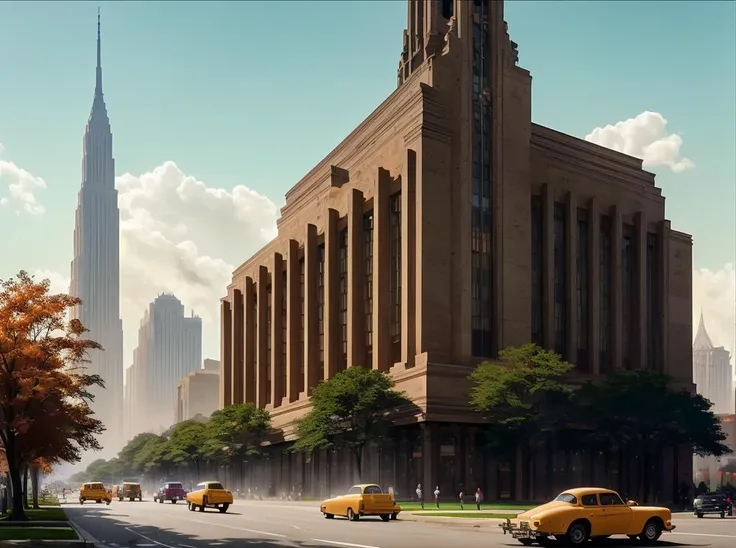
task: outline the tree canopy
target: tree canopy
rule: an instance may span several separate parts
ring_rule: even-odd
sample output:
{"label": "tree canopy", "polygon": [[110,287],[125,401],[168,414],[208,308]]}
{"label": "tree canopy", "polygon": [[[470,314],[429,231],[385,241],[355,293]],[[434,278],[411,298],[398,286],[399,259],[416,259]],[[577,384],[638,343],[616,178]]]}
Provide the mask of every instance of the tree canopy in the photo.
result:
{"label": "tree canopy", "polygon": [[302,451],[310,453],[320,449],[333,449],[342,448],[350,450],[354,455],[359,476],[362,471],[362,456],[364,447],[381,442],[397,413],[415,412],[411,401],[401,392],[395,391],[393,381],[388,374],[381,371],[360,367],[349,367],[332,378],[319,384],[312,393],[312,408],[303,418],[297,421],[297,440],[292,447],[292,451]]}
{"label": "tree canopy", "polygon": [[101,449],[96,437],[105,430],[103,424],[93,416],[90,406],[93,397],[89,391],[92,386],[105,386],[100,376],[88,374],[84,366],[89,350],[102,350],[99,344],[83,336],[87,330],[77,318],[67,322],[67,313],[82,301],[65,294],[50,295],[48,279],[39,282],[22,270],[16,278],[2,281],[0,285],[0,385],[4,387],[0,394],[0,441],[5,450],[10,479],[13,487],[13,502],[12,519],[25,520],[21,477],[22,469],[40,462],[49,465],[59,461],[78,462],[82,451]]}

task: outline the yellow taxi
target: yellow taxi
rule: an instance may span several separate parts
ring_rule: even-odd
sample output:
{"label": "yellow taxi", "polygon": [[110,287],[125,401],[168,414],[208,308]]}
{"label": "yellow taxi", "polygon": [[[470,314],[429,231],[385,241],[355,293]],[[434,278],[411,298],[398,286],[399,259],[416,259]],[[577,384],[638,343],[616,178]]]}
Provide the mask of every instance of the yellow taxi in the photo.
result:
{"label": "yellow taxi", "polygon": [[218,509],[220,513],[226,513],[230,505],[234,504],[232,492],[224,488],[220,482],[212,481],[198,483],[195,490],[186,495],[187,505],[190,511],[194,511],[198,509],[202,512],[207,508],[214,508]]}
{"label": "yellow taxi", "polygon": [[392,494],[383,492],[377,484],[359,484],[350,488],[346,494],[328,499],[321,503],[320,510],[326,519],[332,519],[336,516],[341,516],[355,522],[364,516],[379,516],[383,521],[396,520],[402,508],[395,502]]}
{"label": "yellow taxi", "polygon": [[102,482],[89,482],[82,484],[79,494],[79,502],[82,504],[87,501],[94,501],[97,503],[105,502],[109,505],[112,499],[112,494],[110,490],[106,489]]}

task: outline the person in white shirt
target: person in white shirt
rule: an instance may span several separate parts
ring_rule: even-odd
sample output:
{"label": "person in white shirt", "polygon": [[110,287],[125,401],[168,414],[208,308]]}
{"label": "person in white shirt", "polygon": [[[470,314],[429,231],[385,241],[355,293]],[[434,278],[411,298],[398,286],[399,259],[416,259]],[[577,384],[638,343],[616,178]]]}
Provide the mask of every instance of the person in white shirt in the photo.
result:
{"label": "person in white shirt", "polygon": [[436,486],[436,488],[434,492],[435,503],[437,508],[439,509],[440,505],[439,504],[440,491],[439,486]]}
{"label": "person in white shirt", "polygon": [[422,509],[424,509],[423,493],[422,489],[421,484],[418,484],[416,490],[416,495]]}

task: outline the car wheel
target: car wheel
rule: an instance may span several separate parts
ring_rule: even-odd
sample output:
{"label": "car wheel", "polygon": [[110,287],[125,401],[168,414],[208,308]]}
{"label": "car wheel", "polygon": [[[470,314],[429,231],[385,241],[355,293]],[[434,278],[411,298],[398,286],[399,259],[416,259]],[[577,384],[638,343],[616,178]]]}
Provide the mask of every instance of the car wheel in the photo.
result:
{"label": "car wheel", "polygon": [[725,518],[725,512],[721,512],[720,514],[720,518],[723,519]]}
{"label": "car wheel", "polygon": [[172,502],[171,500],[172,504],[176,504],[177,502],[177,500],[172,500]]}
{"label": "car wheel", "polygon": [[218,509],[220,513],[226,513],[228,510],[229,506],[230,505],[226,503],[219,507]]}
{"label": "car wheel", "polygon": [[356,515],[352,509],[353,508],[348,508],[347,511],[347,516],[348,520],[352,521],[356,521],[358,520],[358,516]]}
{"label": "car wheel", "polygon": [[207,497],[203,497],[202,504],[199,509],[200,509],[200,512],[204,512],[206,507],[208,503],[208,501]]}
{"label": "car wheel", "polygon": [[584,544],[588,541],[589,535],[588,526],[584,523],[580,522],[572,523],[568,530],[566,535],[566,540],[568,540],[571,545],[575,546],[579,546]]}
{"label": "car wheel", "polygon": [[325,519],[334,519],[334,514],[325,513],[324,515]]}
{"label": "car wheel", "polygon": [[696,513],[697,518],[701,519],[705,516],[701,513]]}
{"label": "car wheel", "polygon": [[101,499],[97,499],[96,502],[97,503],[101,503],[102,501]]}
{"label": "car wheel", "polygon": [[383,514],[379,517],[385,522],[387,522],[391,519],[391,515],[389,514]]}
{"label": "car wheel", "polygon": [[398,515],[399,514],[395,512],[391,514],[391,519],[393,520],[397,520]]}
{"label": "car wheel", "polygon": [[192,505],[194,504],[188,502],[187,505],[188,509],[191,511],[195,511],[196,509],[195,505]]}
{"label": "car wheel", "polygon": [[662,528],[658,520],[654,519],[650,519],[645,525],[640,537],[643,540],[647,542],[653,542],[657,541],[660,537],[662,533]]}

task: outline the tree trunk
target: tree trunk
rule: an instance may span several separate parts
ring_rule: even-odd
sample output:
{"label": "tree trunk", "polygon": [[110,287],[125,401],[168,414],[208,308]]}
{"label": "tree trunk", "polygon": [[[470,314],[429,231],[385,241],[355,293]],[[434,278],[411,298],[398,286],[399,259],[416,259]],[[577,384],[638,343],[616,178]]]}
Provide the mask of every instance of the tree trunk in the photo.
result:
{"label": "tree trunk", "polygon": [[10,456],[10,450],[8,453],[8,465],[10,480],[12,491],[12,506],[10,518],[10,521],[27,521],[27,517],[25,513],[23,498],[24,498],[24,494],[22,486],[22,480],[20,468],[15,462],[10,462],[13,460]]}
{"label": "tree trunk", "polygon": [[363,450],[363,446],[358,447],[353,449],[354,455],[355,455],[356,469],[358,477],[358,482],[362,481],[362,470]]}
{"label": "tree trunk", "polygon": [[28,488],[29,470],[28,466],[25,466],[23,474],[23,503],[26,510],[29,508],[29,495]]}
{"label": "tree trunk", "polygon": [[32,509],[39,509],[39,483],[40,469],[37,467],[33,467],[31,470],[32,497]]}

